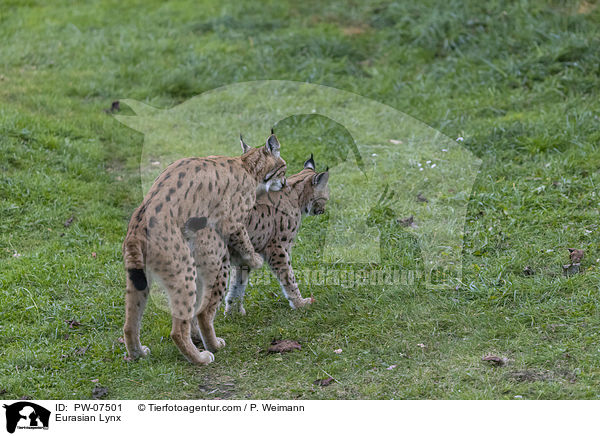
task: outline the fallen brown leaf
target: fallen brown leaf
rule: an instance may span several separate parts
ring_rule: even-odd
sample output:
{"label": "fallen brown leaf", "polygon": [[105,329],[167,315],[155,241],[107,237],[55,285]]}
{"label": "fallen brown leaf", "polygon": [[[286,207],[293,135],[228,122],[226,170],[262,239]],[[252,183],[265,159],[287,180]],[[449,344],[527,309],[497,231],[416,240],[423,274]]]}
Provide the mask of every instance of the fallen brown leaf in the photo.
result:
{"label": "fallen brown leaf", "polygon": [[93,399],[97,399],[105,397],[108,393],[108,388],[100,386],[97,386],[93,388],[92,393],[92,397]]}
{"label": "fallen brown leaf", "polygon": [[398,224],[404,227],[418,228],[417,224],[415,223],[414,216],[412,215],[406,218],[398,219],[397,220]]}
{"label": "fallen brown leaf", "polygon": [[568,248],[568,250],[570,254],[571,263],[574,264],[579,264],[584,257],[585,253],[584,250],[580,249]]}
{"label": "fallen brown leaf", "polygon": [[113,101],[110,108],[108,109],[104,109],[104,112],[109,113],[117,112],[120,111],[120,103],[117,99],[116,101]]}
{"label": "fallen brown leaf", "polygon": [[67,219],[64,223],[64,227],[69,227],[72,223],[74,221],[75,217],[73,214],[71,217]]}
{"label": "fallen brown leaf", "polygon": [[523,274],[527,276],[531,276],[535,274],[533,270],[530,266],[526,266],[523,270]]}
{"label": "fallen brown leaf", "polygon": [[428,201],[428,200],[422,193],[418,193],[417,197],[416,197],[418,202],[423,202],[427,203]]}
{"label": "fallen brown leaf", "polygon": [[277,353],[290,352],[296,350],[301,350],[301,346],[298,342],[291,340],[273,340],[269,348],[268,347],[268,352],[273,353]]}
{"label": "fallen brown leaf", "polygon": [[74,320],[65,320],[65,321],[69,327],[70,328],[74,328],[79,326],[82,324],[78,321]]}
{"label": "fallen brown leaf", "polygon": [[336,381],[335,380],[335,379],[331,377],[327,377],[329,378],[315,380],[313,383],[314,384],[318,386],[328,386]]}
{"label": "fallen brown leaf", "polygon": [[487,362],[493,365],[498,366],[504,366],[508,361],[508,359],[504,357],[501,357],[493,355],[487,355],[482,358],[482,361]]}

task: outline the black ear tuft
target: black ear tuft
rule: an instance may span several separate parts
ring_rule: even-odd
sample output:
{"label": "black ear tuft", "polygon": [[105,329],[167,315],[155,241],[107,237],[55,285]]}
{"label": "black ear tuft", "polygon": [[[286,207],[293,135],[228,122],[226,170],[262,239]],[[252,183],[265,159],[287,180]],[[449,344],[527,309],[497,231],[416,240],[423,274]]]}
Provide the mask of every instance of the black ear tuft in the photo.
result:
{"label": "black ear tuft", "polygon": [[312,182],[314,186],[323,187],[327,184],[329,178],[329,174],[326,170],[326,172],[320,173],[313,176],[313,180]]}
{"label": "black ear tuft", "polygon": [[252,147],[248,146],[243,140],[242,135],[240,132],[240,144],[242,148],[244,154],[245,153]]}
{"label": "black ear tuft", "polygon": [[271,135],[274,135],[274,128],[271,128]]}
{"label": "black ear tuft", "polygon": [[311,168],[309,169],[315,170],[315,163],[313,157],[313,155],[312,152],[310,158],[306,161],[305,162],[303,167],[305,168],[303,169]]}
{"label": "black ear tuft", "polygon": [[269,153],[278,158],[279,158],[280,154],[280,145],[278,141],[276,136],[273,134],[270,135],[266,142],[266,148]]}

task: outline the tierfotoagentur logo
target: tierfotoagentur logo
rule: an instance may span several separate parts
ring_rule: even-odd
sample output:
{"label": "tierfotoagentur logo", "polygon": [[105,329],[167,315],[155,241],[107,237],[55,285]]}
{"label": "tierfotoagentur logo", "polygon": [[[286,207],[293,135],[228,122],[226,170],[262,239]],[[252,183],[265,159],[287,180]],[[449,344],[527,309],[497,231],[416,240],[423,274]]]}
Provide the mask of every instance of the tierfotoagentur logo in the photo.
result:
{"label": "tierfotoagentur logo", "polygon": [[[298,268],[300,286],[318,281],[348,287],[369,284],[421,283],[428,287],[451,286],[461,280],[463,233],[468,199],[481,162],[458,142],[417,120],[385,104],[345,91],[325,86],[287,81],[258,81],[233,84],[204,93],[168,110],[160,110],[134,100],[121,100],[135,112],[135,116],[116,115],[119,121],[145,135],[140,165],[142,191],[147,192],[155,179],[169,164],[183,157],[218,155],[234,156],[240,154],[238,138],[242,132],[244,140],[254,146],[263,143],[265,135],[274,126],[282,145],[282,155],[288,163],[288,170],[314,152],[316,162],[329,167],[329,200],[323,223],[322,239],[315,244],[320,251],[316,266]],[[327,139],[331,132],[325,128],[311,136],[303,136],[306,124],[300,121],[317,117],[323,125],[334,126],[340,133],[337,140]],[[291,147],[294,136],[303,137]],[[264,271],[258,280],[268,280]]]}
{"label": "tierfotoagentur logo", "polygon": [[8,405],[4,405],[6,417],[6,428],[9,433],[14,433],[16,429],[48,429],[51,412],[45,408],[34,403],[25,401],[21,401]]}

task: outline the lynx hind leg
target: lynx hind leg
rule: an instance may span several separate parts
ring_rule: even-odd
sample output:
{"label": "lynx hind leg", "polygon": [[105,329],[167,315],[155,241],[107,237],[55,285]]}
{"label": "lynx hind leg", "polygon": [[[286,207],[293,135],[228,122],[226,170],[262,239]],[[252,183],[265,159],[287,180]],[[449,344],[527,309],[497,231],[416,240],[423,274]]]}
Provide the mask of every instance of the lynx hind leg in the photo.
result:
{"label": "lynx hind leg", "polygon": [[225,299],[226,304],[225,311],[225,315],[231,315],[237,313],[243,315],[247,314],[243,306],[243,301],[245,294],[245,290],[248,284],[250,270],[246,267],[236,266],[230,269],[229,290]]}
{"label": "lynx hind leg", "polygon": [[229,267],[229,258],[227,246],[218,232],[211,227],[197,232],[194,242],[194,253],[197,275],[196,283],[198,288],[199,301],[196,305],[197,320],[201,338],[205,349],[214,352],[225,346],[225,341],[216,336],[213,323],[215,315],[223,295],[225,285],[220,286],[222,282],[226,283]]}
{"label": "lynx hind leg", "polygon": [[128,274],[127,279],[125,302],[125,321],[123,330],[124,334],[124,339],[127,351],[129,357],[135,359],[147,356],[150,352],[149,348],[141,344],[140,337],[141,322],[143,314],[149,295],[150,282],[147,277],[147,288],[141,291],[136,288]]}
{"label": "lynx hind leg", "polygon": [[[154,262],[152,269],[156,278],[165,289],[168,295],[172,318],[172,324],[171,337],[177,347],[187,360],[195,364],[207,364],[215,360],[210,352],[200,352],[193,343],[191,337],[191,321],[195,313],[196,295],[196,267],[190,246],[184,238],[180,236],[173,243],[173,251],[163,252],[161,246],[156,246],[153,255],[148,257],[149,262]],[[165,263],[164,259],[169,259]]]}
{"label": "lynx hind leg", "polygon": [[198,314],[198,321],[204,344],[207,350],[216,351],[226,345],[223,339],[216,336],[214,326],[214,319],[218,308],[223,298],[226,288],[229,270],[229,260],[226,246],[221,258],[220,268],[213,281],[212,286],[207,286],[205,293],[205,299],[206,303]]}
{"label": "lynx hind leg", "polygon": [[200,352],[193,343],[191,339],[191,328],[192,320],[190,319],[185,320],[173,317],[172,322],[172,326],[171,337],[181,352],[191,363],[198,364],[208,364],[214,362],[214,355],[209,351],[204,351]]}

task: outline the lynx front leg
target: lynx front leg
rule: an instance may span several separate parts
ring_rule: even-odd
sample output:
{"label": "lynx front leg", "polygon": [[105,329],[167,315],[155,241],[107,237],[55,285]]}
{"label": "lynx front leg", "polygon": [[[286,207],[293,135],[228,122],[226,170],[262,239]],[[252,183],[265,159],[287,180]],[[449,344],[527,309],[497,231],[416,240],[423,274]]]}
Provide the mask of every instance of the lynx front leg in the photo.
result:
{"label": "lynx front leg", "polygon": [[302,298],[292,269],[290,257],[288,251],[278,246],[267,248],[267,258],[269,265],[279,281],[281,286],[282,291],[288,300],[293,309],[299,308],[311,303],[313,299],[309,298]]}
{"label": "lynx front leg", "polygon": [[243,303],[245,292],[249,279],[249,268],[237,266],[232,268],[230,277],[229,290],[225,299],[226,304],[225,313],[227,316],[237,312],[242,315],[246,314]]}
{"label": "lynx front leg", "polygon": [[252,269],[257,269],[261,267],[263,263],[262,256],[255,251],[245,227],[243,224],[230,222],[224,224],[224,231],[229,234],[229,247],[232,251],[236,251],[242,258],[247,265]]}

